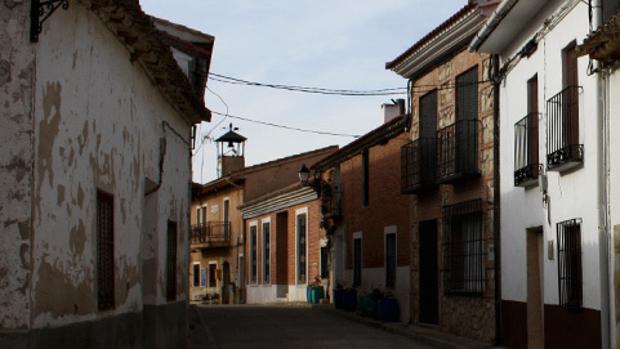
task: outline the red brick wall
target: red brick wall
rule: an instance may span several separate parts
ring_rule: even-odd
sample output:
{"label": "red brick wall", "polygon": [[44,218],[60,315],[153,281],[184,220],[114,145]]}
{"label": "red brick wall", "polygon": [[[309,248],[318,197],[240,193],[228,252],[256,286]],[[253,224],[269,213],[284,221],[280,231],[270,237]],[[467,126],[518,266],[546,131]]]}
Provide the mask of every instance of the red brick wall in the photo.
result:
{"label": "red brick wall", "polygon": [[[257,260],[258,266],[257,270],[258,276],[257,278],[258,284],[265,284],[262,279],[263,275],[262,263],[263,253],[263,239],[261,227],[261,221],[266,218],[271,217],[270,255],[271,275],[271,284],[276,284],[278,280],[284,280],[288,284],[296,284],[296,210],[304,208],[308,208],[308,218],[307,227],[308,231],[307,246],[308,255],[307,261],[308,269],[307,276],[310,283],[315,276],[320,275],[320,240],[326,237],[324,232],[320,227],[320,208],[319,199],[287,208],[288,215],[287,228],[287,246],[286,259],[281,261],[278,257],[278,252],[277,239],[278,229],[275,211],[258,217],[245,220],[247,236],[246,250],[245,254],[247,263],[246,284],[250,281],[250,239],[249,235],[250,229],[250,225],[256,222],[259,227],[257,230]],[[277,266],[284,264],[286,264],[286,275],[278,275],[278,269],[283,270]]]}
{"label": "red brick wall", "polygon": [[408,135],[402,133],[384,145],[377,145],[369,149],[369,203],[367,207],[362,206],[362,178],[363,174],[361,154],[340,164],[342,186],[342,214],[346,227],[346,269],[352,269],[352,237],[355,232],[362,231],[363,268],[383,267],[384,263],[384,227],[393,225],[397,226],[397,238],[398,266],[408,266],[410,260],[409,197],[400,193],[401,174],[400,161],[400,148],[408,142]]}

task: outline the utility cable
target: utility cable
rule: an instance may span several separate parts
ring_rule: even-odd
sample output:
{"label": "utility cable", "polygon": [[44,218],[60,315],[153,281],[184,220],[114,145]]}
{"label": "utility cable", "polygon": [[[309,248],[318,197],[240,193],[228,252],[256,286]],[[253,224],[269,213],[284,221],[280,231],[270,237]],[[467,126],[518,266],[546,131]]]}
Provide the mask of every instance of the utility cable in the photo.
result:
{"label": "utility cable", "polygon": [[[361,136],[359,135],[341,133],[337,133],[317,130],[306,129],[268,122],[258,120],[239,116],[227,114],[229,118],[231,118],[253,123],[279,128],[301,132],[307,133],[311,133],[325,135],[335,136],[348,137],[358,138]],[[216,111],[212,111],[213,114],[222,115],[227,115]]]}

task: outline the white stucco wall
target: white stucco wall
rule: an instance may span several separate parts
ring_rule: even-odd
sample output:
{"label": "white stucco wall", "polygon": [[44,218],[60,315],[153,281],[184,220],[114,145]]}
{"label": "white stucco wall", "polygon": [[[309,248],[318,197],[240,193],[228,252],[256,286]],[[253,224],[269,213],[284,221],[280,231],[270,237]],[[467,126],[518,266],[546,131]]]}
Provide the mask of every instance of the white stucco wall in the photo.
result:
{"label": "white stucco wall", "polygon": [[[143,303],[161,304],[166,302],[166,233],[168,219],[178,223],[177,272],[177,300],[186,300],[187,290],[189,189],[191,174],[188,145],[170,130],[175,129],[184,139],[189,139],[190,127],[171,107],[148,79],[139,65],[130,63],[129,53],[92,13],[76,2],[72,2],[68,11],[59,10],[49,19],[37,48],[34,119],[35,150],[33,212],[34,246],[33,250],[32,311],[33,327],[54,326],[123,313],[141,311]],[[97,313],[96,274],[96,190],[102,190],[114,195],[115,273],[115,310]],[[160,180],[159,162],[161,139],[165,139],[166,149],[161,188],[145,199],[144,192]],[[170,127],[162,126],[165,120]]]}
{"label": "white stucco wall", "polygon": [[[583,167],[567,173],[547,172],[550,203],[548,207],[544,207],[539,186],[527,189],[514,186],[514,124],[527,115],[527,80],[538,73],[538,106],[541,117],[539,121],[539,161],[546,165],[546,130],[547,122],[546,101],[562,90],[562,49],[575,39],[579,45],[587,35],[589,28],[587,5],[580,2],[568,13],[566,17],[539,42],[536,52],[528,58],[523,58],[509,73],[501,85],[500,96],[500,109],[501,121],[500,132],[501,178],[500,182],[501,200],[501,227],[502,299],[526,302],[527,294],[526,255],[526,228],[542,226],[544,231],[543,244],[544,300],[545,304],[559,304],[556,223],[575,218],[581,218],[583,281],[583,307],[600,310],[600,276],[599,269],[597,180],[598,176],[598,126],[596,122],[596,76],[587,76],[588,57],[582,57],[578,59],[579,84],[584,89],[580,95],[579,116],[579,131],[580,143],[584,144],[585,152]],[[501,55],[502,62],[514,55],[542,26],[544,20],[556,10],[555,6],[547,6],[518,38],[513,38],[513,45]],[[548,241],[553,243],[553,261],[548,258]]]}

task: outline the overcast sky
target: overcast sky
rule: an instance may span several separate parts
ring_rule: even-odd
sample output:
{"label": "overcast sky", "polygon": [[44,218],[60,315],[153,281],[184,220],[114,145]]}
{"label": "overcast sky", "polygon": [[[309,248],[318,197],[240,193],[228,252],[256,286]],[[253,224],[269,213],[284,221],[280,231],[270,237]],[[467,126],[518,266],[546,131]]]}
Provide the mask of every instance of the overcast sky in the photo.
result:
{"label": "overcast sky", "polygon": [[[385,63],[396,57],[424,35],[466,4],[468,0],[294,0],[140,0],[146,13],[200,30],[216,37],[211,68],[211,72],[253,81],[343,89],[374,89],[406,86],[406,80],[385,68]],[[382,104],[389,101],[390,97],[350,97],[314,95],[247,86],[230,85],[210,80],[208,87],[223,98],[228,105],[230,114],[298,127],[341,133],[363,134],[382,124]],[[222,127],[232,122],[248,140],[246,146],[246,164],[250,165],[334,144],[345,145],[353,138],[316,135],[278,129],[237,120],[227,120],[210,134],[216,138],[224,132]],[[205,183],[216,178],[216,145],[207,141],[194,157],[194,181]],[[226,112],[226,106],[215,96],[208,91],[205,97],[207,106],[214,111]],[[201,124],[200,131],[204,136],[223,117],[214,115],[212,122]]]}

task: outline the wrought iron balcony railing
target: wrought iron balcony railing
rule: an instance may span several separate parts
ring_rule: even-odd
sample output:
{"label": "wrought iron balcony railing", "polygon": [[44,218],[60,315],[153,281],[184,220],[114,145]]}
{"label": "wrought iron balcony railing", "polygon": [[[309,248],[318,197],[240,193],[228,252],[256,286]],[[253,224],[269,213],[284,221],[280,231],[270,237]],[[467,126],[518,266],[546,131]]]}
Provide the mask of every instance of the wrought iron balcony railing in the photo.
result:
{"label": "wrought iron balcony railing", "polygon": [[584,149],[583,144],[579,144],[579,96],[582,89],[580,86],[571,86],[566,88],[551,98],[547,102],[547,114],[548,118],[547,133],[547,166],[549,170],[564,171],[579,165],[583,163]]}
{"label": "wrought iron balcony railing", "polygon": [[478,120],[462,120],[437,131],[437,183],[447,183],[462,179],[475,177],[479,175],[478,158]]}
{"label": "wrought iron balcony railing", "polygon": [[231,236],[231,224],[229,220],[228,222],[209,222],[201,224],[193,225],[191,231],[191,245],[203,245],[206,247],[227,246],[230,242]]}
{"label": "wrought iron balcony railing", "polygon": [[436,173],[437,140],[434,138],[420,138],[405,145],[401,148],[401,192],[405,194],[415,193],[435,187]]}
{"label": "wrought iron balcony railing", "polygon": [[514,186],[528,186],[534,184],[537,180],[540,173],[540,166],[538,158],[538,113],[530,113],[515,124],[514,167]]}

